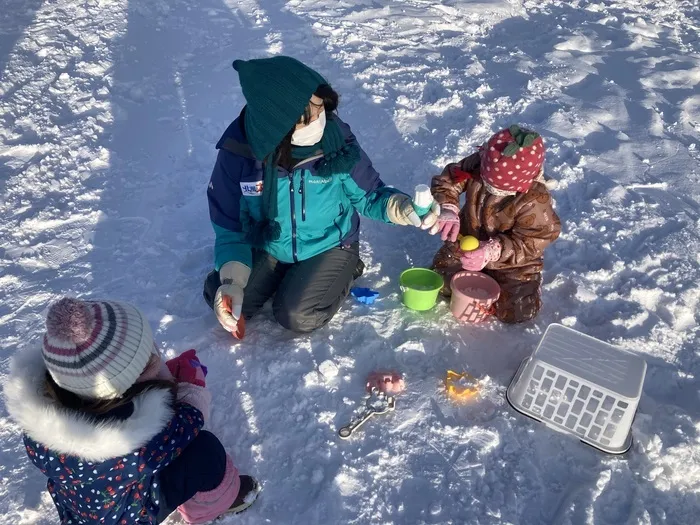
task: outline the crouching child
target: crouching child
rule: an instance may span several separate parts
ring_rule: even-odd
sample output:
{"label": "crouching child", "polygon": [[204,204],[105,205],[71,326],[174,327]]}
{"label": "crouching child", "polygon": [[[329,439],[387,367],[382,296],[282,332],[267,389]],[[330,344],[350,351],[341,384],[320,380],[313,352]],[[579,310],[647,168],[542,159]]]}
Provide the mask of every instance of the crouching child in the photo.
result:
{"label": "crouching child", "polygon": [[[495,134],[478,151],[459,162],[448,164],[440,175],[433,178],[431,187],[435,200],[441,205],[440,216],[434,225],[427,224],[431,234],[440,233],[445,243],[434,258],[433,268],[444,277],[443,295],[450,296],[450,279],[461,270],[482,271],[496,280],[502,289],[493,311],[498,319],[506,323],[517,323],[530,320],[537,315],[542,305],[541,290],[545,248],[558,238],[561,226],[544,178],[545,145],[538,134],[514,125]],[[467,252],[461,251],[458,241],[459,234],[475,236],[480,242],[478,249]],[[466,199],[463,207],[459,204],[463,193]]]}
{"label": "crouching child", "polygon": [[205,371],[192,351],[166,363],[162,362],[148,323],[138,309],[128,304],[109,301],[82,301],[64,298],[49,309],[41,348],[23,350],[15,357],[5,389],[6,405],[11,416],[21,428],[28,458],[48,478],[47,487],[57,509],[61,525],[100,524],[110,525],[159,524],[176,510],[190,524],[206,523],[223,514],[239,512],[251,504],[260,489],[251,476],[240,476],[224,447],[213,434],[202,429],[208,417],[211,396],[205,387]]}

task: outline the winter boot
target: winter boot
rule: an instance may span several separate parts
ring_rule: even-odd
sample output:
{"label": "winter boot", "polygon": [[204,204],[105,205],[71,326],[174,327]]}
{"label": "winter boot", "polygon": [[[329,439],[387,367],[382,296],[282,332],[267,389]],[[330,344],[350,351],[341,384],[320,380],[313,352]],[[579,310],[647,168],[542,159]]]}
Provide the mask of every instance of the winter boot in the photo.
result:
{"label": "winter boot", "polygon": [[240,489],[236,499],[228,510],[223,515],[237,514],[245,510],[254,503],[261,489],[259,484],[253,477],[246,475],[240,475]]}
{"label": "winter boot", "polygon": [[362,260],[358,258],[358,262],[354,271],[353,276],[353,281],[355,281],[360,278],[363,274],[365,269],[365,265],[363,261]]}

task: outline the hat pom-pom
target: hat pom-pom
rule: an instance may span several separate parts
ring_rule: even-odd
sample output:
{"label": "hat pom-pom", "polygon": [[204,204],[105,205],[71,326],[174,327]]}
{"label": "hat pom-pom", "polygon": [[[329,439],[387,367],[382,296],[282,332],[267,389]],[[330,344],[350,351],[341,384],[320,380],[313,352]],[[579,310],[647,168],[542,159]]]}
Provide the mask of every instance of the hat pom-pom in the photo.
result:
{"label": "hat pom-pom", "polygon": [[49,337],[67,341],[78,342],[85,341],[90,336],[93,326],[93,317],[89,307],[85,302],[71,298],[64,298],[53,304],[49,310],[46,322],[47,333]]}

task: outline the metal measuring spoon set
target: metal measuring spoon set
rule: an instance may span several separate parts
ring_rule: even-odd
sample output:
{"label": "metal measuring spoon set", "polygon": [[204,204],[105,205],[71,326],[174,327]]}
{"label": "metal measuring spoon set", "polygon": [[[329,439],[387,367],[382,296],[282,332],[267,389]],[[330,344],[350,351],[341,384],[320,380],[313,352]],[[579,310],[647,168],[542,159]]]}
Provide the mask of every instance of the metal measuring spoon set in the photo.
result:
{"label": "metal measuring spoon set", "polygon": [[375,387],[372,387],[369,393],[365,397],[365,406],[357,415],[353,416],[349,424],[339,429],[338,434],[340,438],[347,439],[361,426],[374,415],[379,415],[388,413],[395,409],[395,397],[388,395]]}

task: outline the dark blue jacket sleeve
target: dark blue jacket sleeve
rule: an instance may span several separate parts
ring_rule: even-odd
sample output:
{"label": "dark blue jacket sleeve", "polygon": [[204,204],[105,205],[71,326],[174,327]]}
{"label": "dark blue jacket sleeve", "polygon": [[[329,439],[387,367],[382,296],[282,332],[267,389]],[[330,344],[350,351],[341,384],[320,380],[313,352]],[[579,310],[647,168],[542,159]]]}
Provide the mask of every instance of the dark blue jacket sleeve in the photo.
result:
{"label": "dark blue jacket sleeve", "polygon": [[217,272],[226,262],[237,261],[251,268],[252,264],[252,250],[247,238],[248,211],[240,188],[240,173],[244,160],[227,151],[219,150],[207,191],[210,217],[216,235],[215,248],[215,265]]}
{"label": "dark blue jacket sleeve", "polygon": [[175,413],[167,425],[160,433],[153,437],[149,443],[141,449],[140,454],[142,460],[152,472],[157,472],[175,460],[192,440],[196,438],[204,424],[202,413],[196,408],[186,403],[176,403],[175,408]]}

